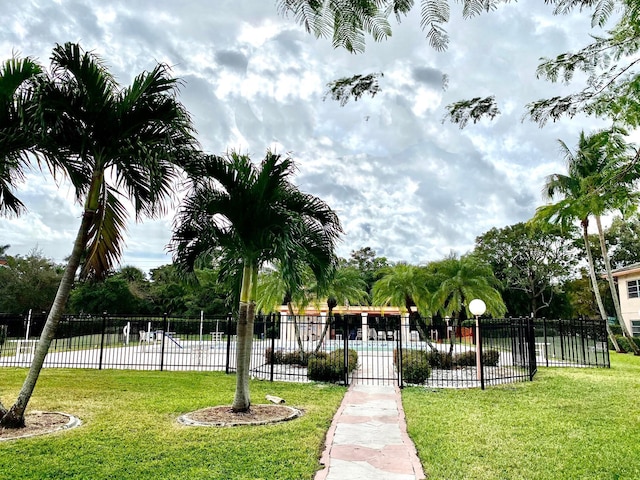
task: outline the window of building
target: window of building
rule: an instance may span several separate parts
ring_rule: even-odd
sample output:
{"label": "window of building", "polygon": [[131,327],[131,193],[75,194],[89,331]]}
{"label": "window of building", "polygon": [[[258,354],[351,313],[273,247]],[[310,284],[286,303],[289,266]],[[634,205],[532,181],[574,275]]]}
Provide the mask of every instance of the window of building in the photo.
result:
{"label": "window of building", "polygon": [[627,281],[628,297],[629,298],[636,298],[640,297],[640,280],[629,280],[631,281]]}
{"label": "window of building", "polygon": [[631,331],[632,336],[636,336],[640,337],[640,320],[633,320],[631,321],[632,327],[632,333]]}

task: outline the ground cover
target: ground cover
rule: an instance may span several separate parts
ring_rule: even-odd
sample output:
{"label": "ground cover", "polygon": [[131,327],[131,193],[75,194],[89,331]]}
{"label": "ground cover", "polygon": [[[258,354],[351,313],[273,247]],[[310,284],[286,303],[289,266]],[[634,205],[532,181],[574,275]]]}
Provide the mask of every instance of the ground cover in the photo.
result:
{"label": "ground cover", "polygon": [[[83,426],[65,432],[33,438],[0,442],[0,479],[32,479],[36,478],[93,479],[179,479],[190,478],[213,479],[311,479],[317,468],[325,434],[345,392],[344,388],[326,385],[259,382],[251,382],[253,403],[269,403],[264,399],[267,394],[285,398],[286,404],[304,410],[301,417],[288,422],[264,426],[216,427],[186,427],[175,422],[179,415],[206,407],[232,403],[236,377],[217,372],[159,372],[65,369],[45,369],[42,374],[29,410],[60,411],[73,414],[83,421]],[[25,369],[2,368],[0,375],[0,394],[5,401],[14,398],[24,378]]]}
{"label": "ground cover", "polygon": [[640,477],[640,357],[611,353],[611,369],[589,368],[540,368],[533,382],[502,385],[483,390],[439,390],[419,388],[405,388],[402,393],[409,434],[415,443],[426,474],[430,480],[443,479],[545,479],[636,479]]}

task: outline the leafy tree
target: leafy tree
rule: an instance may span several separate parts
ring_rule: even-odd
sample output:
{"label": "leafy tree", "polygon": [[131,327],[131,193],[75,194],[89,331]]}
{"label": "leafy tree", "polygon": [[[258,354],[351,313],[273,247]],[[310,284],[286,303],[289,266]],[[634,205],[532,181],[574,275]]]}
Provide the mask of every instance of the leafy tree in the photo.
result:
{"label": "leafy tree", "polygon": [[304,262],[310,266],[316,278],[321,283],[328,277],[335,266],[334,246],[341,229],[338,218],[325,202],[316,197],[299,191],[288,179],[294,170],[293,160],[268,152],[258,167],[247,156],[233,152],[223,156],[206,156],[191,174],[195,176],[194,186],[181,207],[177,217],[172,246],[177,265],[184,271],[191,271],[199,258],[217,252],[221,255],[220,264],[223,272],[237,273],[241,269],[241,283],[237,332],[237,372],[235,397],[231,408],[235,411],[248,411],[251,405],[249,387],[249,366],[252,342],[259,268],[268,262],[279,261],[287,286],[292,287],[301,283],[299,265]]}
{"label": "leafy tree", "polygon": [[374,283],[380,278],[381,272],[389,266],[389,264],[386,257],[381,257],[377,256],[375,251],[369,247],[365,247],[352,251],[350,257],[346,262],[346,266],[351,266],[357,269],[360,273],[367,286],[366,288],[369,295],[371,296]]}
{"label": "leafy tree", "polygon": [[232,311],[237,306],[239,295],[238,286],[238,282],[233,279],[225,278],[220,275],[220,269],[216,266],[209,268],[200,268],[195,270],[195,275],[197,283],[188,285],[191,287],[191,292],[187,297],[186,303],[187,309],[185,314],[189,316],[197,316],[202,312],[208,315],[225,315]]}
{"label": "leafy tree", "polygon": [[78,313],[98,314],[105,312],[116,314],[134,314],[145,313],[141,300],[132,293],[128,283],[124,278],[117,275],[112,275],[102,280],[88,279],[78,283],[70,293],[69,302],[69,312]]}
{"label": "leafy tree", "polygon": [[560,284],[572,274],[576,261],[576,252],[570,232],[564,232],[559,229],[543,229],[530,224],[520,223],[499,229],[494,228],[476,238],[474,254],[488,263],[501,284],[504,297],[511,292],[523,292],[526,304],[521,307],[516,303],[507,303],[510,314],[520,316],[527,316],[532,313],[536,316],[543,310],[550,306],[555,294],[559,292]]}
{"label": "leafy tree", "polygon": [[7,268],[0,268],[0,311],[8,313],[25,313],[31,309],[38,311],[48,311],[51,307],[62,276],[62,266],[55,264],[51,259],[45,258],[39,250],[33,250],[26,256],[7,256]]}
{"label": "leafy tree", "polygon": [[[637,53],[640,47],[640,4],[635,0],[544,0],[554,7],[553,14],[566,14],[575,9],[591,9],[591,26],[604,27],[616,11],[617,24],[603,36],[593,36],[593,42],[576,52],[563,53],[552,59],[543,59],[536,74],[553,82],[561,81],[570,82],[577,71],[583,73],[586,79],[584,88],[572,94],[534,101],[526,106],[527,115],[542,126],[549,120],[555,121],[565,115],[572,117],[581,112],[615,120],[619,124],[634,127],[640,125],[640,88],[640,75],[637,70]],[[332,37],[334,47],[341,47],[357,54],[365,50],[367,33],[376,41],[383,41],[392,35],[388,17],[394,14],[398,22],[416,6],[414,0],[354,0],[332,1],[306,0],[278,0],[278,8],[285,15],[290,15],[316,37]],[[449,39],[445,27],[450,18],[450,0],[420,0],[421,26],[431,47],[438,51],[447,50]],[[489,96],[459,101],[447,106],[446,118],[462,127],[470,121],[476,122],[485,117],[494,118],[499,112],[495,97]],[[380,91],[379,73],[359,74],[328,83],[328,94],[345,105],[350,97],[359,98],[367,92],[372,96]],[[511,0],[461,0],[463,18],[469,18],[497,9],[499,5]]]}
{"label": "leafy tree", "polygon": [[640,216],[636,214],[626,219],[619,216],[614,217],[610,226],[605,233],[606,242],[610,245],[611,255],[610,253],[611,264],[614,269],[640,262]]}
{"label": "leafy tree", "polygon": [[[581,316],[587,318],[593,318],[599,315],[598,306],[595,301],[595,297],[593,293],[589,276],[587,269],[582,269],[578,278],[568,280],[563,284],[562,288],[568,297],[571,310],[569,315],[574,316]],[[613,311],[614,309],[608,286],[603,280],[597,284],[606,311]]]}
{"label": "leafy tree", "polygon": [[196,144],[189,116],[176,97],[177,81],[170,77],[168,67],[161,65],[137,76],[129,87],[121,88],[100,59],[93,53],[83,51],[78,44],[55,45],[51,59],[52,65],[50,78],[40,82],[33,95],[39,116],[36,123],[43,129],[38,138],[36,149],[55,159],[62,172],[68,177],[74,187],[77,200],[83,202],[82,219],[60,285],[37,346],[31,366],[15,403],[7,413],[0,405],[0,427],[24,427],[24,414],[72,287],[77,270],[82,264],[81,275],[99,277],[107,272],[120,254],[127,210],[121,200],[131,198],[137,219],[162,213],[164,202],[172,192],[176,164],[186,164]]}

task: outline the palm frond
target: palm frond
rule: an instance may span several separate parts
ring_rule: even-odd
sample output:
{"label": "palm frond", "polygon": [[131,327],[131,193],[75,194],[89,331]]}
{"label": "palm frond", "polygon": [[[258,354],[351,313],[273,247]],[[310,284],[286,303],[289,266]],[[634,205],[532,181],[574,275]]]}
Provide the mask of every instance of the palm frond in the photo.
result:
{"label": "palm frond", "polygon": [[100,204],[93,218],[93,222],[89,229],[85,258],[81,270],[80,277],[100,279],[113,269],[121,255],[126,229],[127,210],[119,199],[119,193],[104,185],[100,197]]}

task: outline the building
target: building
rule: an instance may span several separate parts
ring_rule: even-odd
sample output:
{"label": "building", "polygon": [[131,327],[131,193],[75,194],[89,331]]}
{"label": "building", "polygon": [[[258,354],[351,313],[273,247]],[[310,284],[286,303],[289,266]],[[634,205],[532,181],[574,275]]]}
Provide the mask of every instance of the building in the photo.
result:
{"label": "building", "polygon": [[617,269],[612,272],[618,283],[618,289],[622,318],[629,332],[634,336],[640,336],[640,263],[636,263],[622,268]]}

